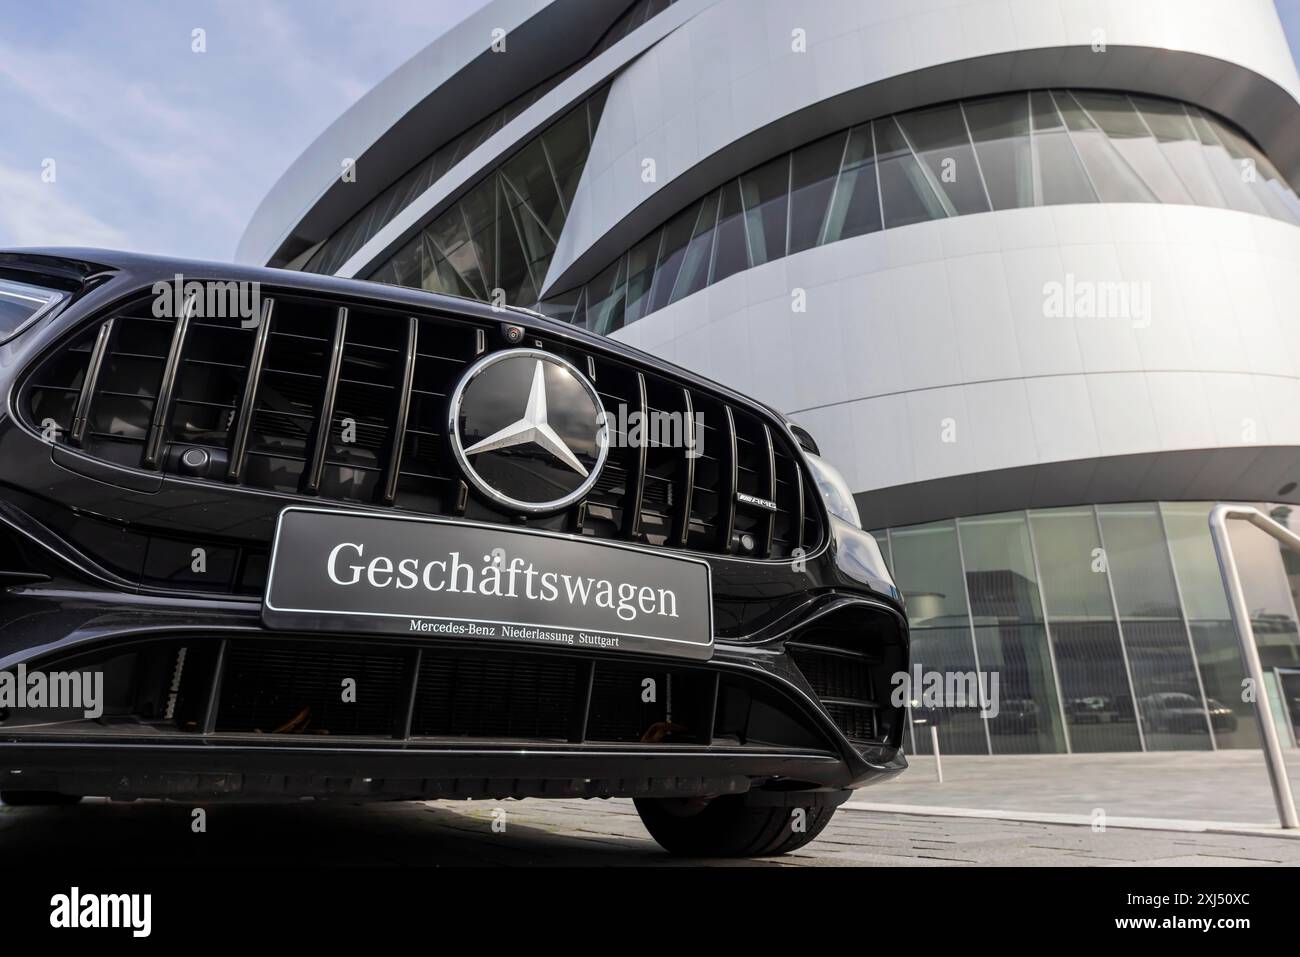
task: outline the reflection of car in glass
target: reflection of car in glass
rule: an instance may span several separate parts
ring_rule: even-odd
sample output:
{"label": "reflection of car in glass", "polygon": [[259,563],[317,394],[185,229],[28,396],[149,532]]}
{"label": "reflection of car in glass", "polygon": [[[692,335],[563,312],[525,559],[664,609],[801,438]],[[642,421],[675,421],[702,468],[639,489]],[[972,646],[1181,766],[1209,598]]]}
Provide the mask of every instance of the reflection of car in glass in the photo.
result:
{"label": "reflection of car in glass", "polygon": [[813,839],[853,788],[901,772],[904,710],[890,703],[890,676],[908,668],[907,621],[874,539],[860,528],[850,491],[804,432],[757,402],[620,343],[529,312],[375,283],[86,250],[0,252],[0,669],[103,674],[102,714],[15,707],[0,712],[0,796],[11,803],[73,801],[85,793],[119,798],[396,800],[525,797],[633,797],[651,834],[671,852],[716,855],[784,853]]}
{"label": "reflection of car in glass", "polygon": [[1216,731],[1231,731],[1237,728],[1237,720],[1231,709],[1214,699],[1208,699],[1208,711],[1194,695],[1181,692],[1158,692],[1140,699],[1141,713],[1145,729],[1149,731],[1172,733],[1207,733],[1207,717]]}
{"label": "reflection of car in glass", "polygon": [[1037,733],[1039,720],[1039,707],[1037,702],[1028,698],[1012,698],[1001,701],[997,718],[993,719],[991,729],[997,733]]}
{"label": "reflection of car in glass", "polygon": [[1066,706],[1067,715],[1072,722],[1078,724],[1103,724],[1132,719],[1119,711],[1119,701],[1107,696],[1096,695],[1071,699]]}

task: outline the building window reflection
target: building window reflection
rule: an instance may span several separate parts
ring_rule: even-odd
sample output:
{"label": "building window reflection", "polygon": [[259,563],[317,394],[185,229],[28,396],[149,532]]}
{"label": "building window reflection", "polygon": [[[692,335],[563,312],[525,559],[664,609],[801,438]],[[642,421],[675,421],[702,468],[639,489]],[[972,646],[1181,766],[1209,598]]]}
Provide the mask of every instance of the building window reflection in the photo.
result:
{"label": "building window reflection", "polygon": [[[937,724],[942,750],[968,754],[1015,754],[1259,747],[1253,704],[1243,693],[1244,672],[1208,529],[1209,503],[1134,503],[993,514],[873,532],[907,603],[912,632],[913,672],[980,672],[998,675],[997,713],[982,717],[979,708],[913,706],[908,748],[919,755],[930,752],[930,724]],[[1300,719],[1300,632],[1297,628],[1295,593],[1300,586],[1300,559],[1287,558],[1272,539],[1244,528],[1232,532],[1272,699],[1284,740],[1294,744]],[[1288,523],[1291,510],[1279,507],[1272,516]]]}
{"label": "building window reflection", "polygon": [[[1037,90],[945,103],[878,118],[795,149],[737,177],[668,220],[645,239],[659,251],[651,265],[656,292],[651,303],[625,318],[631,322],[740,271],[815,247],[881,229],[985,211],[1072,203],[1159,202],[1229,208],[1300,224],[1300,200],[1271,162],[1246,136],[1222,119],[1186,103],[1112,92]],[[549,315],[594,329],[601,316],[593,307],[605,292],[605,272],[586,285],[549,298],[538,307]],[[713,229],[719,196],[733,231]],[[677,281],[690,243],[692,264],[685,281]],[[1240,174],[1250,166],[1259,174],[1247,182]],[[607,269],[615,273],[629,253]],[[740,257],[742,229],[746,255]]]}

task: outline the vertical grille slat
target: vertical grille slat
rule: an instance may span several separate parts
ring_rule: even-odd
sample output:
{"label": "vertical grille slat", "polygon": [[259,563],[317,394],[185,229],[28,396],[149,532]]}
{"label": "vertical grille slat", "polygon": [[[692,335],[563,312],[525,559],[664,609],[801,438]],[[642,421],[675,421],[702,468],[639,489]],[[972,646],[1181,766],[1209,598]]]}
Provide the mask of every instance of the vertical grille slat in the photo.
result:
{"label": "vertical grille slat", "polygon": [[304,474],[302,491],[307,494],[316,494],[319,490],[329,444],[342,364],[349,313],[347,307],[340,307],[337,312],[334,334],[332,340],[329,369],[325,379],[319,417],[312,446],[310,463]]}
{"label": "vertical grille slat", "polygon": [[[770,428],[765,422],[762,426],[765,441],[768,472],[767,496],[769,500],[775,503],[777,499],[777,470],[774,444]],[[765,528],[762,546],[762,556],[769,559],[772,554],[777,514],[774,510],[765,516]]]}
{"label": "vertical grille slat", "polygon": [[805,487],[800,469],[796,465],[795,470],[794,483],[797,494],[797,509],[795,513],[795,536],[794,547],[802,550],[804,546],[805,512],[805,498],[804,491]]}
{"label": "vertical grille slat", "polygon": [[392,505],[396,499],[404,445],[409,418],[415,374],[416,359],[418,354],[419,320],[411,316],[408,320],[406,344],[403,365],[402,385],[398,397],[397,412],[390,439],[390,450],[382,498],[383,504]]}
{"label": "vertical grille slat", "polygon": [[735,522],[736,493],[738,489],[738,462],[737,435],[734,414],[730,405],[723,405],[725,428],[723,437],[724,447],[722,451],[724,457],[719,466],[720,471],[718,491],[718,549],[724,553],[731,553]]}
{"label": "vertical grille slat", "polygon": [[256,410],[259,390],[274,314],[275,301],[269,298],[265,303],[244,385],[243,395],[238,408],[230,442],[227,481],[238,483],[241,479],[248,445],[249,433]]}
{"label": "vertical grille slat", "polygon": [[108,348],[108,344],[115,328],[116,317],[107,320],[100,326],[90,356],[83,384],[79,394],[75,411],[69,434],[70,443],[78,447],[83,447],[89,422],[91,407]]}
{"label": "vertical grille slat", "polygon": [[678,521],[679,525],[675,533],[676,543],[683,547],[687,545],[689,539],[695,477],[695,465],[699,439],[695,431],[695,414],[690,390],[683,387],[682,392],[685,420],[684,429],[687,436],[687,447],[683,452],[680,486],[682,490]]}
{"label": "vertical grille slat", "polygon": [[627,485],[623,516],[623,536],[630,539],[639,539],[641,535],[641,513],[645,489],[647,460],[650,428],[645,374],[637,373],[635,394],[643,425],[642,438],[638,447],[632,450],[632,460],[630,473],[627,478]]}
{"label": "vertical grille slat", "polygon": [[146,439],[142,462],[143,467],[156,470],[159,466],[162,451],[166,438],[167,424],[170,418],[170,409],[180,367],[185,343],[197,299],[192,293],[185,301],[181,316],[176,322],[157,397],[154,406],[152,419]]}

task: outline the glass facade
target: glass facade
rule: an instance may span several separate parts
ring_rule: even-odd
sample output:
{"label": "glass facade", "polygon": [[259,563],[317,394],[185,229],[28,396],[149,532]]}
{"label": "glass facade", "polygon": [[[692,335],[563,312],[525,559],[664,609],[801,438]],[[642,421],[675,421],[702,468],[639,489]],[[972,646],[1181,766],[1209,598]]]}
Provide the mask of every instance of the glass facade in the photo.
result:
{"label": "glass facade", "polygon": [[[1177,203],[1236,209],[1300,225],[1300,198],[1262,152],[1227,121],[1185,103],[1111,92],[1040,90],[955,102],[876,119],[799,148],[755,168],[700,199],[655,230],[586,285],[548,299],[537,307],[546,313],[602,333],[611,332],[729,275],[809,248],[884,229],[951,216],[1020,207],[1103,202]],[[1110,643],[1112,639],[1080,621],[1088,642]]]}
{"label": "glass facade", "polygon": [[512,305],[534,303],[575,193],[607,92],[605,87],[539,134],[442,213],[368,277],[376,281]]}
{"label": "glass facade", "polygon": [[[673,0],[636,0],[583,58],[486,117],[441,146],[380,193],[319,246],[302,267],[303,271],[333,275],[367,242],[454,166],[566,79],[600,54],[677,1]],[[573,185],[576,190],[576,173]]]}
{"label": "glass facade", "polygon": [[[978,516],[873,532],[907,601],[912,637],[912,675],[980,673],[996,707],[983,716],[978,702],[927,701],[913,689],[908,750],[922,755],[931,751],[929,725],[937,725],[941,749],[949,753],[992,754],[1189,750],[1259,747],[1252,701],[1243,695],[1244,673],[1208,527],[1209,503],[1138,503],[1049,509]],[[1283,742],[1296,746],[1295,726],[1300,720],[1300,633],[1297,628],[1296,593],[1300,586],[1300,563],[1257,529],[1233,526],[1233,541]],[[1290,525],[1290,508],[1272,508],[1273,518]]]}

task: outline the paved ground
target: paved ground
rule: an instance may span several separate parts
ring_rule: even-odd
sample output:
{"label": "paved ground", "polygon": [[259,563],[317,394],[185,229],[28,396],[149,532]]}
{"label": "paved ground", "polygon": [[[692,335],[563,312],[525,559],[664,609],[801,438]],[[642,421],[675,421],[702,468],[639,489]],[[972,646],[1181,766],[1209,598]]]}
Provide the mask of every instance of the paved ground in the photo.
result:
{"label": "paved ground", "polygon": [[[102,865],[260,866],[281,863],[308,865],[540,865],[653,866],[677,863],[649,840],[629,801],[580,801],[466,802],[425,804],[217,806],[207,809],[207,834],[192,833],[190,807],[144,802],[120,805],[99,801],[62,809],[0,808],[0,853],[9,869],[59,859]],[[1087,827],[841,809],[818,841],[791,856],[754,862],[709,862],[719,864],[753,863],[760,866],[841,865],[923,866],[1014,865],[1300,865],[1300,840],[1271,836],[1109,828],[1100,834]],[[493,831],[498,809],[506,810],[504,834]]]}
{"label": "paved ground", "polygon": [[[1215,822],[1274,828],[1279,824],[1262,751],[1132,753],[1128,754],[1003,756],[947,756],[942,759],[944,783],[936,783],[933,758],[909,756],[910,770],[889,782],[857,792],[856,801],[875,806],[971,809],[1061,815],[1090,819],[1096,808],[1104,811],[1107,817]],[[1300,751],[1286,754],[1293,790],[1300,801]]]}
{"label": "paved ground", "polygon": [[[1147,865],[1300,864],[1300,833],[1280,834],[1261,753],[1234,751],[1214,753],[943,758],[944,783],[935,782],[933,759],[914,756],[911,769],[895,781],[859,791],[816,842],[790,856],[756,862],[761,865]],[[207,807],[207,833],[194,834],[190,806],[155,803],[116,804],[94,799],[72,809],[0,808],[0,855],[9,866],[47,861],[56,849],[91,864],[183,864],[245,867],[280,863],[366,865],[661,865],[675,863],[649,839],[629,801],[448,802],[376,805],[218,805]],[[1293,783],[1300,793],[1300,758],[1290,754]],[[504,809],[505,831],[493,830]],[[1106,827],[1092,827],[1102,810]]]}

